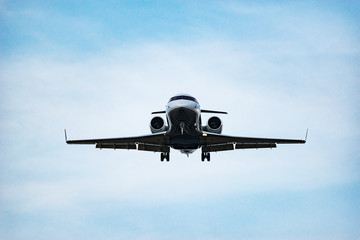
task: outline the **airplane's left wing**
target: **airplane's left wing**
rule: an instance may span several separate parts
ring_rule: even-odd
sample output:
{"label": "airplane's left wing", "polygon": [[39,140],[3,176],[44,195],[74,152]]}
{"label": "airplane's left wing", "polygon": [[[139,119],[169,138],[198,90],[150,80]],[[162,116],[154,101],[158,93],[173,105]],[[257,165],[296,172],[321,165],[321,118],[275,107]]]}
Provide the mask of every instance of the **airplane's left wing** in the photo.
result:
{"label": "airplane's left wing", "polygon": [[95,139],[73,140],[67,140],[66,131],[65,134],[66,144],[95,144],[96,148],[125,149],[130,149],[147,151],[160,152],[169,152],[169,139],[165,132],[153,134],[134,137],[115,138]]}
{"label": "airplane's left wing", "polygon": [[231,150],[237,149],[266,148],[276,148],[276,144],[304,144],[307,140],[293,139],[288,139],[266,138],[240,137],[230,136],[214,133],[204,132],[200,138],[200,144],[204,149],[204,151],[209,152],[213,152]]}

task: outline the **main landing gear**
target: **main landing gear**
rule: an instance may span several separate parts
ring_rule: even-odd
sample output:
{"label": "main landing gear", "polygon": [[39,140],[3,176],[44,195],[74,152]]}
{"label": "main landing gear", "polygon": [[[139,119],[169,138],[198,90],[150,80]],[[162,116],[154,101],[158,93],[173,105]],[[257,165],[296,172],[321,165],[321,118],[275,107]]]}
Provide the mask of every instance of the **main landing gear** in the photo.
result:
{"label": "main landing gear", "polygon": [[201,160],[204,161],[205,161],[206,158],[208,162],[209,160],[210,162],[210,153],[208,152],[202,152],[201,156]]}
{"label": "main landing gear", "polygon": [[166,158],[166,161],[169,161],[170,159],[170,153],[168,152],[165,152],[161,153],[161,161],[164,161]]}
{"label": "main landing gear", "polygon": [[[169,161],[170,159],[170,153],[168,152],[162,152],[161,155],[161,161],[163,162],[164,160]],[[210,161],[210,153],[208,152],[202,152],[201,156],[201,160],[204,161],[205,161],[205,159],[208,161]]]}

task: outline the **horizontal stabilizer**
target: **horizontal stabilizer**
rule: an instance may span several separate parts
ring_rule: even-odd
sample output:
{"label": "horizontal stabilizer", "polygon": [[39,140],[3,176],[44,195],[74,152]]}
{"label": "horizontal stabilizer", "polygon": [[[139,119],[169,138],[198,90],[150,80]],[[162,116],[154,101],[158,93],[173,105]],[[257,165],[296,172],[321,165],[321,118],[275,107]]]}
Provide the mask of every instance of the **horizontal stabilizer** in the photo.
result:
{"label": "horizontal stabilizer", "polygon": [[208,113],[223,114],[229,114],[226,112],[220,111],[206,110],[201,110],[201,113]]}
{"label": "horizontal stabilizer", "polygon": [[150,113],[152,114],[162,114],[167,112],[165,111],[157,111],[155,112]]}
{"label": "horizontal stabilizer", "polygon": [[[223,114],[229,114],[226,112],[222,111],[206,110],[201,110],[202,113],[208,113]],[[154,112],[150,113],[152,114],[163,114],[167,112],[165,111],[156,111]]]}

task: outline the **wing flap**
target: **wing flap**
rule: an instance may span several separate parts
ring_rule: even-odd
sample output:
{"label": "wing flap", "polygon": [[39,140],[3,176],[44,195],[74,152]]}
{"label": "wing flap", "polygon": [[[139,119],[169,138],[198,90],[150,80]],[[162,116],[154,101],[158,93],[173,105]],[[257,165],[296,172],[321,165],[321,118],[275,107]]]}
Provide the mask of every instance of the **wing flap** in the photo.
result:
{"label": "wing flap", "polygon": [[214,152],[223,151],[234,150],[234,146],[231,142],[231,144],[223,144],[211,145],[207,145],[203,147],[203,151],[206,152]]}
{"label": "wing flap", "polygon": [[144,144],[140,143],[142,144],[138,144],[138,150],[143,151],[161,152],[170,152],[170,148],[169,146],[159,145],[148,144]]}
{"label": "wing flap", "polygon": [[275,148],[277,147],[275,143],[237,143],[235,147],[235,149],[252,149],[257,148],[255,149],[262,148]]}
{"label": "wing flap", "polygon": [[[302,143],[302,144],[306,142],[305,140],[293,139],[286,139],[264,138],[243,137],[229,136],[220,134],[205,132],[203,132],[203,134],[200,138],[200,144],[204,146],[209,145],[224,144],[228,143],[239,144],[263,144],[270,144],[268,143],[277,144],[293,144]],[[274,145],[272,145],[267,146],[270,147]],[[252,145],[247,145],[250,146]],[[262,145],[265,146],[267,145]]]}
{"label": "wing flap", "polygon": [[[212,152],[227,151],[237,149],[250,149],[269,148],[275,148],[277,147],[275,143],[235,143],[237,144],[229,143],[225,143],[227,144],[223,144],[207,145],[202,147],[202,150],[205,152]],[[235,148],[234,146],[235,144]]]}
{"label": "wing flap", "polygon": [[143,151],[160,152],[168,152],[170,151],[170,147],[162,145],[146,144],[141,143],[137,144],[129,143],[131,144],[115,143],[97,143],[96,146],[96,148],[103,149],[118,149],[137,150]]}
{"label": "wing flap", "polygon": [[135,150],[137,149],[136,144],[131,144],[133,143],[128,144],[116,143],[97,143],[96,146],[96,148],[100,148],[100,149],[104,148],[113,149],[126,149],[131,150],[129,149]]}

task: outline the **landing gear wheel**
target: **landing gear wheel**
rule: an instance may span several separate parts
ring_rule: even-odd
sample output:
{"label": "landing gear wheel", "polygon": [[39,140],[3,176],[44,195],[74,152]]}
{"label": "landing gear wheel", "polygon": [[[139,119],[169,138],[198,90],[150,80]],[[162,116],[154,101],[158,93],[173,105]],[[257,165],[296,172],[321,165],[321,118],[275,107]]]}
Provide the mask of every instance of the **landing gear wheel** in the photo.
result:
{"label": "landing gear wheel", "polygon": [[170,154],[166,152],[162,153],[161,154],[161,161],[164,161],[166,158],[166,161],[169,161],[170,159]]}
{"label": "landing gear wheel", "polygon": [[210,162],[210,153],[208,152],[202,152],[201,159],[203,161],[205,161],[206,158],[208,162],[209,160]]}

